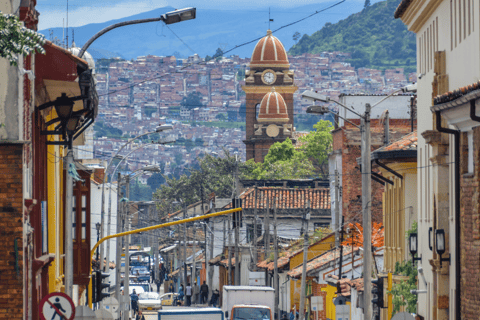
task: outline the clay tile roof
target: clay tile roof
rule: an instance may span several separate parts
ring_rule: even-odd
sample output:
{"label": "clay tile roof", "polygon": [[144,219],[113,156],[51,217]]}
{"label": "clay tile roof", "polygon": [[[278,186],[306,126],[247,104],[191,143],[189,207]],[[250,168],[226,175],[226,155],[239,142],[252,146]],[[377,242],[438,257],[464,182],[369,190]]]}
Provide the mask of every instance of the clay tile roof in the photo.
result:
{"label": "clay tile roof", "polygon": [[398,140],[390,144],[373,151],[376,152],[398,151],[404,150],[402,151],[409,150],[417,150],[418,139],[417,136],[417,131],[414,131],[402,137]]}
{"label": "clay tile roof", "polygon": [[402,0],[400,4],[398,6],[394,14],[394,18],[396,19],[401,18],[401,17],[405,12],[409,6],[413,1],[414,0]]}
{"label": "clay tile roof", "polygon": [[[335,248],[317,257],[312,259],[307,262],[307,274],[312,271],[314,271],[318,269],[332,261],[336,260],[340,255],[340,248]],[[297,278],[301,277],[302,271],[302,263],[287,274],[292,278]],[[352,248],[348,246],[344,246],[343,256],[353,253],[352,252]],[[358,248],[353,249],[355,251],[361,250]]]}
{"label": "clay tile roof", "polygon": [[480,81],[475,82],[470,85],[466,86],[465,86],[455,90],[439,95],[434,98],[434,105],[436,105],[446,103],[457,99],[473,91],[478,90],[480,89]]}
{"label": "clay tile roof", "polygon": [[278,38],[272,35],[271,30],[268,30],[266,36],[259,40],[255,47],[251,57],[250,66],[254,66],[256,65],[263,66],[267,66],[276,67],[274,66],[289,68],[289,63],[287,54],[283,45]]}
{"label": "clay tile roof", "polygon": [[272,91],[266,94],[263,98],[260,104],[259,114],[257,120],[259,122],[288,122],[289,118],[288,116],[286,104],[281,94],[275,91],[275,87],[272,87]]}
{"label": "clay tile roof", "polygon": [[[258,201],[258,209],[265,209],[268,197],[270,208],[276,201],[277,209],[291,209],[306,208],[307,201],[310,201],[311,209],[317,210],[322,209],[330,210],[330,192],[329,188],[313,188],[309,189],[289,188],[267,187],[258,187],[257,193]],[[253,209],[255,206],[255,188],[252,187],[245,190],[240,196],[242,200],[242,205],[243,209]],[[228,204],[225,209],[231,208],[231,204]]]}
{"label": "clay tile roof", "polygon": [[[229,259],[225,259],[221,261],[220,260],[219,265],[225,266],[223,267],[228,267],[229,263]],[[235,257],[232,257],[232,267],[234,267],[235,263]]]}

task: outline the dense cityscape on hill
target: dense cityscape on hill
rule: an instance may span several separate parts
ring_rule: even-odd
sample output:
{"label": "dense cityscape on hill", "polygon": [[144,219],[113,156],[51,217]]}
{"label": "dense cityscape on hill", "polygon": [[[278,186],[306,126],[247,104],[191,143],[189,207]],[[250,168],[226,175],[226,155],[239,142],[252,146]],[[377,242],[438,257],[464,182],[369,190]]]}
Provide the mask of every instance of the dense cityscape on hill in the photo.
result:
{"label": "dense cityscape on hill", "polygon": [[[194,165],[199,155],[215,152],[221,155],[224,147],[233,155],[238,154],[243,160],[245,156],[245,146],[242,141],[245,137],[245,95],[242,89],[245,71],[248,67],[249,59],[242,59],[237,56],[220,57],[207,61],[196,54],[185,59],[178,59],[173,56],[168,57],[146,56],[130,61],[119,59],[97,60],[97,88],[99,96],[99,113],[96,123],[93,144],[89,147],[98,155],[110,156],[126,139],[155,128],[159,124],[174,124],[175,131],[162,139],[178,141],[168,146],[157,145],[152,153],[149,147],[138,151],[130,157],[130,169],[135,169],[151,161],[164,167],[164,174],[180,175],[184,168]],[[296,131],[309,130],[321,118],[305,114],[308,102],[300,100],[300,92],[313,89],[336,100],[342,94],[384,94],[417,80],[414,73],[406,75],[402,68],[388,69],[384,71],[364,68],[354,68],[347,62],[351,57],[350,53],[338,52],[324,52],[317,54],[305,54],[289,57],[291,68],[295,73],[295,85],[299,87],[294,96],[294,110]]]}

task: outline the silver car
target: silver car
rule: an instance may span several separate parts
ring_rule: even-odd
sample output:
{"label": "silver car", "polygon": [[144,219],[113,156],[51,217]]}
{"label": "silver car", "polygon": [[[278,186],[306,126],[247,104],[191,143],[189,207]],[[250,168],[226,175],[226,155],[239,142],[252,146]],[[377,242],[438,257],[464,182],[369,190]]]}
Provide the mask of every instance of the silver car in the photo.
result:
{"label": "silver car", "polygon": [[138,303],[139,310],[146,311],[150,311],[161,310],[162,308],[160,297],[159,293],[153,292],[143,292],[138,295],[139,298]]}

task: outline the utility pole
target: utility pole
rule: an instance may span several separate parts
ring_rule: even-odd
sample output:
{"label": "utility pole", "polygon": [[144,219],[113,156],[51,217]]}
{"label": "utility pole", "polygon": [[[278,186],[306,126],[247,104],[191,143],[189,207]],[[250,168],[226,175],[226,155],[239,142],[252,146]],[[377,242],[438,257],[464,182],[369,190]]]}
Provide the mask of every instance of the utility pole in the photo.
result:
{"label": "utility pole", "polygon": [[299,309],[300,320],[304,320],[304,316],[306,293],[306,273],[308,257],[309,236],[308,235],[308,222],[310,218],[310,202],[308,199],[307,204],[307,210],[305,213],[304,217],[306,228],[304,234],[304,239],[303,260],[302,271],[300,299],[300,311]]}
{"label": "utility pole", "polygon": [[[340,247],[340,252],[339,263],[340,261],[339,268],[339,281],[342,277],[342,273],[343,255],[343,243],[342,245],[344,238],[344,231],[343,227],[344,223],[344,217],[342,216],[341,232]],[[354,271],[353,266],[353,258],[352,261],[352,275]],[[352,247],[352,253],[353,251],[353,245]]]}
{"label": "utility pole", "polygon": [[[210,233],[211,231],[210,238],[210,243],[209,256],[208,260],[212,260],[213,258],[214,244],[214,226],[213,217],[208,223],[210,226]],[[209,296],[208,298],[209,300],[213,291],[213,282],[214,268],[206,262],[206,264],[208,267],[208,278]],[[216,212],[216,205],[213,209],[214,212]]]}
{"label": "utility pole", "polygon": [[361,121],[362,143],[361,147],[362,169],[362,201],[364,242],[363,246],[364,252],[364,261],[363,265],[364,271],[364,319],[371,319],[372,315],[372,295],[371,290],[372,286],[371,279],[372,262],[371,245],[371,164],[370,116],[370,111],[371,107],[368,102],[365,106],[365,114]]}
{"label": "utility pole", "polygon": [[337,169],[335,169],[335,220],[335,226],[334,224],[335,232],[335,247],[338,248],[340,243],[339,242],[340,214],[340,210],[339,183],[339,173]]}
{"label": "utility pole", "polygon": [[[273,204],[274,220],[274,226],[273,224],[274,230],[274,283],[275,297],[274,312],[276,319],[279,319],[279,288],[278,267],[278,250],[277,229],[277,205],[275,200]],[[277,198],[276,196],[275,199]]]}
{"label": "utility pole", "polygon": [[[116,239],[116,253],[115,284],[116,282],[115,291],[115,297],[120,304],[119,308],[119,312],[123,312],[123,304],[120,298],[121,274],[121,253],[122,248],[121,243],[121,239]],[[120,198],[121,191],[120,193],[121,187],[120,188],[121,177],[121,173],[118,173],[117,194],[117,207],[116,230],[117,234],[122,232],[122,224],[123,216],[120,212],[120,205],[119,207],[121,196]]]}
{"label": "utility pole", "polygon": [[[187,268],[186,264],[187,260],[187,236],[186,238],[187,228],[185,222],[184,225],[184,229],[183,240],[184,244],[183,261],[183,267],[184,271],[183,272],[183,286],[184,292],[186,292],[187,280]],[[183,214],[183,218],[186,219],[187,213],[187,208],[184,202],[183,204],[184,210]]]}
{"label": "utility pole", "polygon": [[[239,244],[239,240],[240,218],[240,213],[238,212],[234,214],[236,220],[235,223],[235,279],[234,281],[235,285],[240,285],[240,263]],[[235,160],[236,160],[235,165],[235,195],[234,199],[235,203],[235,207],[239,207],[239,199],[238,201],[239,193],[238,168],[238,160],[236,155]]]}
{"label": "utility pole", "polygon": [[[68,134],[67,141],[68,145],[67,154],[65,158],[65,165],[64,170],[66,170],[66,185],[65,194],[66,192],[65,211],[65,269],[64,273],[65,279],[65,292],[69,297],[73,298],[73,232],[72,228],[73,222],[73,176],[68,172],[71,165],[75,165],[74,163],[72,145],[74,137]],[[100,258],[103,262],[103,257]]]}
{"label": "utility pole", "polygon": [[[269,203],[268,190],[266,190],[266,195],[267,195],[266,199],[266,203],[265,224],[265,229],[264,244],[265,260],[269,258],[269,253],[270,239],[269,235],[270,227],[269,222],[270,210]],[[270,283],[268,270],[266,270],[266,286],[269,286]]]}
{"label": "utility pole", "polygon": [[228,221],[228,277],[227,277],[229,286],[230,285],[232,285],[232,276],[231,272],[232,268],[232,245],[231,228],[231,215]]}
{"label": "utility pole", "polygon": [[258,195],[258,190],[257,185],[255,185],[254,194],[255,199],[254,210],[254,226],[253,245],[253,258],[254,264],[253,269],[256,273],[257,269],[258,258],[257,247],[257,221]]}
{"label": "utility pole", "polygon": [[[155,266],[154,273],[155,277],[154,278],[157,286],[159,285],[160,275],[160,270],[159,263],[160,259],[159,250],[160,230],[159,228],[156,232],[156,236],[154,241],[155,247],[154,246],[155,258]],[[157,206],[155,202],[153,203],[154,207],[154,220],[158,219]],[[158,287],[157,290],[158,292]]]}
{"label": "utility pole", "polygon": [[[125,241],[125,265],[124,296],[127,297],[127,302],[129,302],[129,261],[129,257],[130,235],[127,235]],[[128,205],[128,200],[123,203],[124,211],[123,209],[124,214],[125,224],[128,231],[130,230],[129,210]],[[125,178],[126,188],[126,199],[129,199],[130,185],[130,176],[126,174]],[[124,313],[124,320],[129,320],[129,313],[128,311]]]}
{"label": "utility pole", "polygon": [[[193,286],[194,283],[196,283],[196,222],[194,222],[193,225],[193,255],[192,259],[193,259],[191,274],[191,278],[192,290],[196,287]],[[196,296],[195,292],[192,292],[193,297],[192,302],[194,304],[196,303],[196,299],[195,301]],[[203,202],[202,205],[203,207]]]}

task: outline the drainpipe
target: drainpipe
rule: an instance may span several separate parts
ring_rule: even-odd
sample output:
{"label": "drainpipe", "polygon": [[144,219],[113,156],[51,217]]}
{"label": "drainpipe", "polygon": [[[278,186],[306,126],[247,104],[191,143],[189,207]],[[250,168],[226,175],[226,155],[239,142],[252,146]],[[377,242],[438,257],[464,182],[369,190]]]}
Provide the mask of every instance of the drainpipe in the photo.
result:
{"label": "drainpipe", "polygon": [[461,319],[461,272],[460,268],[461,264],[461,250],[461,239],[460,216],[460,131],[441,127],[441,115],[440,111],[435,111],[436,119],[436,129],[440,132],[454,135],[454,141],[455,145],[454,150],[454,157],[455,165],[454,169],[455,173],[455,236],[456,240],[455,245],[455,277],[457,294],[456,295],[456,319]]}

